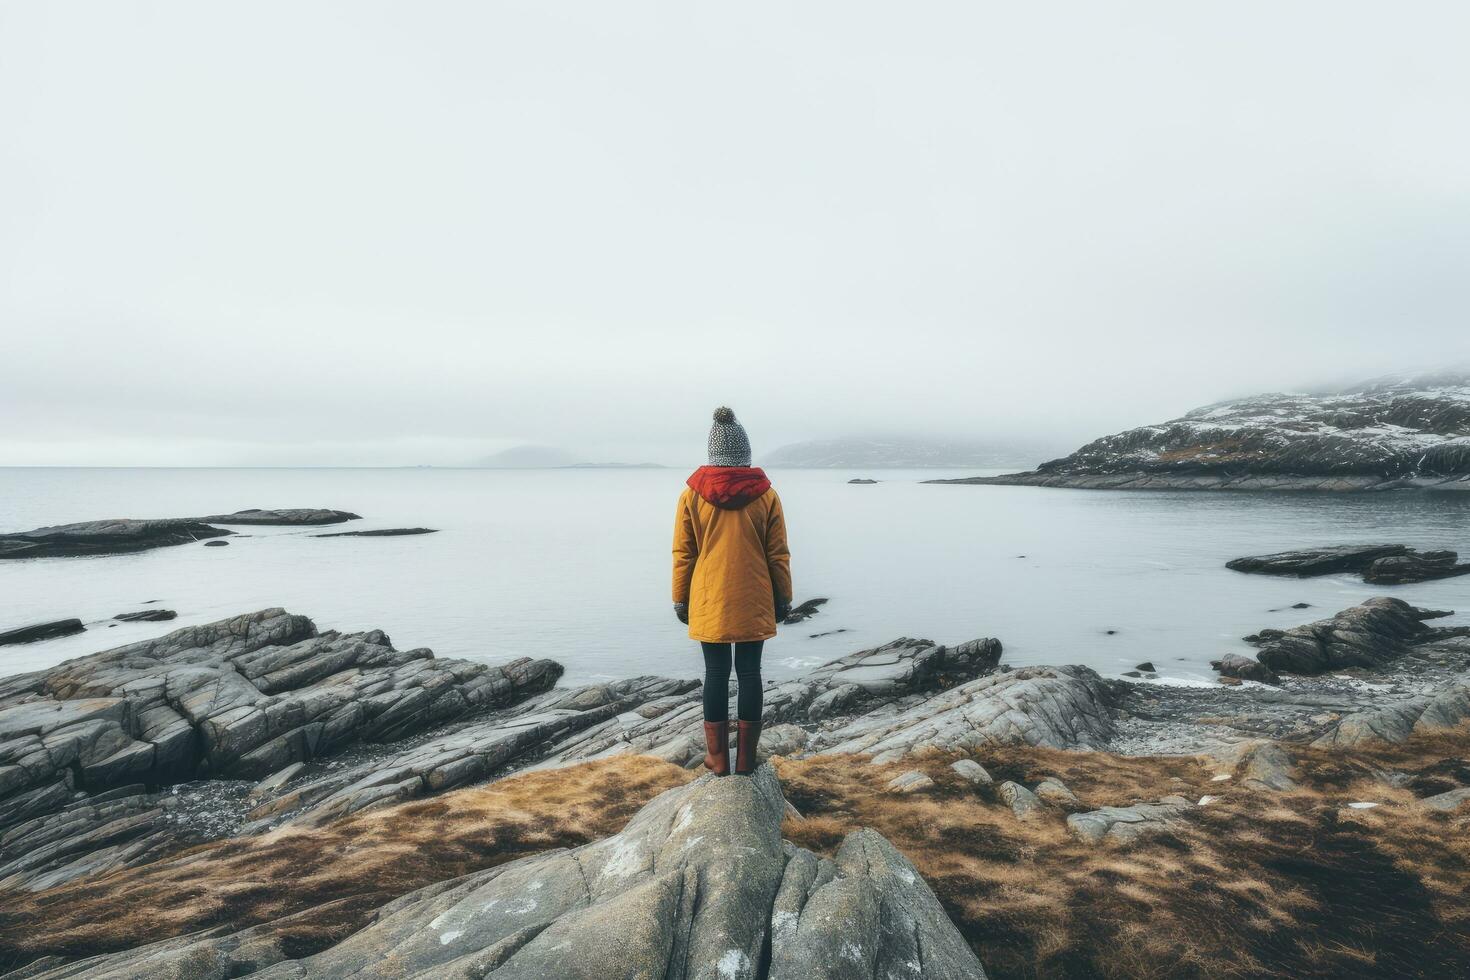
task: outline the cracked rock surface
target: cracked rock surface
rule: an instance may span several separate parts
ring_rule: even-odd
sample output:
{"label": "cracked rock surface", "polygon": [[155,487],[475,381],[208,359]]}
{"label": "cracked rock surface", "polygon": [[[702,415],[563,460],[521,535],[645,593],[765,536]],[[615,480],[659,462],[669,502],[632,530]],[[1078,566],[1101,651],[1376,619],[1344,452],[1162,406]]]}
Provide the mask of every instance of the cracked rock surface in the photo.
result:
{"label": "cracked rock surface", "polygon": [[394,740],[472,711],[511,703],[551,686],[562,671],[553,661],[522,659],[500,666],[436,658],[426,649],[397,651],[381,631],[353,634],[319,633],[308,618],[268,609],[71,660],[46,670],[0,680],[0,887],[38,888],[149,856],[173,836],[167,811],[147,789],[200,780],[256,780],[358,742]]}
{"label": "cracked rock surface", "polygon": [[880,835],[864,829],[848,836],[830,860],[781,840],[780,827],[786,804],[772,768],[763,765],[752,778],[707,776],[653,799],[617,835],[574,849],[558,849],[421,889],[383,906],[364,928],[323,952],[292,959],[281,936],[289,919],[234,933],[210,931],[57,967],[27,971],[36,980],[84,977],[106,980],[253,978],[257,980],[343,980],[347,978],[589,978],[833,980],[877,977],[940,980],[985,977],[981,965],[912,864]]}

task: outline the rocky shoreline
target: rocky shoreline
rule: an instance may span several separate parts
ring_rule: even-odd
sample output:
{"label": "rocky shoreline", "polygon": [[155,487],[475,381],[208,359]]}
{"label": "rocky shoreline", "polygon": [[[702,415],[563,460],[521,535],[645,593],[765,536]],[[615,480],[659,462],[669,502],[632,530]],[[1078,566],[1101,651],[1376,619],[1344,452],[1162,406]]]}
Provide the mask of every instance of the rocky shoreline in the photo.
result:
{"label": "rocky shoreline", "polygon": [[1074,489],[1199,491],[1203,490],[1329,492],[1372,492],[1398,490],[1470,491],[1470,476],[1384,478],[1379,476],[1276,474],[1239,473],[1235,474],[1167,473],[1132,470],[1117,473],[1095,474],[1037,471],[993,476],[927,480],[931,484],[1022,486]]}
{"label": "rocky shoreline", "polygon": [[[270,849],[281,834],[304,835],[507,779],[637,757],[693,771],[703,754],[697,681],[649,676],[570,689],[552,687],[562,671],[551,661],[523,659],[498,667],[396,649],[382,633],[336,634],[277,608],[185,630],[0,681],[0,892],[47,895],[133,869],[165,868],[182,881],[213,859],[207,843]],[[1066,833],[1082,847],[1126,846],[1160,835],[1192,833],[1209,797],[1163,792],[1131,799],[1076,793],[1075,777],[990,776],[1007,750],[1093,754],[1123,772],[1129,759],[1190,758],[1246,793],[1291,793],[1299,787],[1298,758],[1342,757],[1464,730],[1470,702],[1470,629],[1426,626],[1437,614],[1394,599],[1375,599],[1318,622],[1255,636],[1259,664],[1277,681],[1209,687],[1103,679],[1085,666],[1006,668],[1000,641],[988,637],[953,646],[906,638],[843,657],[767,689],[764,755],[778,763],[848,759],[888,781],[882,792],[921,810],[931,793],[955,793],[1003,808],[1026,826],[1059,812]],[[392,949],[409,964],[392,975],[547,975],[553,946],[567,965],[595,955],[578,923],[600,920],[629,940],[628,964],[679,955],[704,964],[718,933],[742,976],[833,975],[841,944],[819,924],[839,909],[852,920],[867,977],[877,965],[918,961],[925,976],[982,976],[978,963],[912,865],[879,834],[834,840],[830,859],[781,841],[792,819],[773,771],[753,780],[703,779],[657,798],[621,833],[580,851],[556,851],[403,896],[345,938],[300,957],[281,941],[290,921],[211,930],[85,961],[41,960],[13,976],[140,976],[189,962],[214,965],[176,976],[329,977],[366,970]],[[1462,782],[1424,784],[1422,806],[1449,814],[1470,792],[1469,766]],[[509,909],[533,879],[551,890],[532,923]],[[714,833],[733,849],[687,854],[686,841]],[[927,760],[958,758],[943,781]],[[659,929],[639,934],[631,923],[651,913]],[[739,854],[768,854],[746,874]],[[488,917],[467,912],[488,903],[507,910]]]}
{"label": "rocky shoreline", "polygon": [[255,526],[324,526],[360,519],[359,515],[343,511],[313,508],[275,510],[250,509],[233,513],[194,518],[100,520],[39,528],[24,532],[0,534],[0,560],[88,556],[129,553],[198,542],[221,538],[235,533],[218,525]]}
{"label": "rocky shoreline", "polygon": [[1265,394],[1198,408],[1177,419],[1131,429],[1097,439],[1065,457],[1046,462],[1032,472],[927,482],[1124,490],[1212,490],[1350,492],[1422,489],[1470,492],[1470,375],[1451,373],[1374,380],[1336,392],[1317,394]]}

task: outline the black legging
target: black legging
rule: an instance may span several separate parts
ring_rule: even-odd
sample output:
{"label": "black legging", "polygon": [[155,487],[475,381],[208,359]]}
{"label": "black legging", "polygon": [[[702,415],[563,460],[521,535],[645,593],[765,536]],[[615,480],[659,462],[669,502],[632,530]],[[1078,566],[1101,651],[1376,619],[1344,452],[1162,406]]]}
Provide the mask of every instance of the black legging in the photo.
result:
{"label": "black legging", "polygon": [[[706,667],[703,694],[704,720],[712,722],[728,721],[729,680],[732,662],[731,644],[701,642]],[[760,672],[760,662],[763,640],[734,643],[733,663],[738,680],[738,696],[737,717],[746,721],[761,721],[762,703],[762,684]]]}

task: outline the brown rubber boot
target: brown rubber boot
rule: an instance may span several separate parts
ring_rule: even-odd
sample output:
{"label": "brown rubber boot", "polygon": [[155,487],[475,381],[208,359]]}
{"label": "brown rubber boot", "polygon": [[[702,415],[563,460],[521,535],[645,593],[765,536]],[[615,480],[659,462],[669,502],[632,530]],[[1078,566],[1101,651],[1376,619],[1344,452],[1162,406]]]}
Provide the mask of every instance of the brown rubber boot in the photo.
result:
{"label": "brown rubber boot", "polygon": [[757,748],[762,725],[760,721],[737,720],[737,742],[735,774],[748,775],[754,771],[757,765]]}
{"label": "brown rubber boot", "polygon": [[704,764],[707,769],[719,776],[729,775],[730,770],[729,745],[729,722],[711,722],[705,721],[704,732],[707,749]]}

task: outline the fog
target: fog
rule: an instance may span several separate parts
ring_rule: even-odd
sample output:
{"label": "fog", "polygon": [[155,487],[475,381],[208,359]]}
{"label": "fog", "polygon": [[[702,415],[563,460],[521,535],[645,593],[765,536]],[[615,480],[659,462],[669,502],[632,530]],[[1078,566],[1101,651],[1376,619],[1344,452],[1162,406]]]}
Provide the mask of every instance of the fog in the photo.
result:
{"label": "fog", "polygon": [[560,445],[594,459],[698,461],[713,406],[734,405],[759,453],[794,440],[860,433],[1030,437],[1069,444],[1241,393],[1321,385],[1470,359],[1470,142],[1467,8],[1457,3],[746,3],[107,3],[0,4],[0,464],[457,464],[521,442]]}

